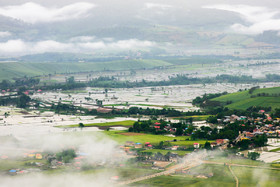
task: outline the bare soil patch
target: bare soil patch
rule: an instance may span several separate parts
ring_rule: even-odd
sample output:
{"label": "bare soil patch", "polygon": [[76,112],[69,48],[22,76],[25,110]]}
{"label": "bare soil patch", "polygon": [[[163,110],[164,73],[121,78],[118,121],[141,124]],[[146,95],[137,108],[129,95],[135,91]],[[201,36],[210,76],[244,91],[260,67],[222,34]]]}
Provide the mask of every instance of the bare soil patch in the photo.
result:
{"label": "bare soil patch", "polygon": [[126,136],[135,136],[146,135],[143,133],[135,133],[131,132],[128,132],[124,133],[118,133]]}

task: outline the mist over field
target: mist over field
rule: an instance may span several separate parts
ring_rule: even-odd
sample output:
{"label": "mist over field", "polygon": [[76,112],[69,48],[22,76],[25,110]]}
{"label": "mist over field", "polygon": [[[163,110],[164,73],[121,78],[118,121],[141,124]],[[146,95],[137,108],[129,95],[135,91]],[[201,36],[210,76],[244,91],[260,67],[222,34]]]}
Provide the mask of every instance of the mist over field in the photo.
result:
{"label": "mist over field", "polygon": [[[41,152],[52,154],[56,154],[65,150],[74,149],[77,155],[83,155],[86,157],[81,160],[72,160],[71,163],[79,163],[76,167],[88,167],[97,163],[104,165],[109,168],[120,163],[125,162],[127,158],[123,151],[119,147],[117,143],[107,137],[102,136],[98,134],[90,136],[86,135],[77,135],[72,133],[70,134],[55,134],[40,136],[35,135],[31,137],[19,140],[15,137],[1,137],[2,139],[0,150],[1,155],[14,160],[21,160],[29,154]],[[68,168],[62,173],[50,175],[43,173],[30,173],[26,175],[14,177],[1,173],[1,179],[0,186],[18,186],[19,183],[22,186],[64,186],[75,186],[79,185],[84,186],[92,185],[101,186],[109,186],[114,185],[114,181],[110,179],[119,174],[114,171],[99,171],[90,175],[84,175],[75,173],[74,168]]]}
{"label": "mist over field", "polygon": [[274,0],[82,0],[0,0],[0,187],[30,187],[94,186],[98,187],[125,186],[214,186],[277,186],[280,182],[280,101],[280,3]]}

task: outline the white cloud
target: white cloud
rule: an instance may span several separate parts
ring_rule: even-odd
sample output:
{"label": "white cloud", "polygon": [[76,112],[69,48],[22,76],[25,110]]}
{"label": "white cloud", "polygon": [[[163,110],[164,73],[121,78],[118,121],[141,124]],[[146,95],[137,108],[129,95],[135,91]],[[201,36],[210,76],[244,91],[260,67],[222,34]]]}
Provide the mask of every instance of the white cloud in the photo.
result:
{"label": "white cloud", "polygon": [[74,46],[70,43],[61,43],[56,41],[50,40],[46,40],[48,41],[42,41],[35,43],[30,43],[29,46],[34,49],[32,50],[38,53],[49,52],[62,52],[71,50],[73,47]]}
{"label": "white cloud", "polygon": [[162,9],[163,10],[172,8],[173,6],[167,4],[163,4],[151,3],[147,3],[145,4],[146,8],[150,9],[155,8]]}
{"label": "white cloud", "polygon": [[238,23],[232,25],[231,28],[236,32],[242,33],[245,34],[260,34],[266,31],[272,30],[276,31],[280,31],[280,19],[275,18],[276,15],[280,13],[279,11],[270,10],[270,9],[264,7],[260,7],[245,5],[212,5],[210,6],[206,6],[202,8],[204,8],[222,10],[233,12],[240,14],[241,17],[250,24],[249,26]]}
{"label": "white cloud", "polygon": [[149,41],[143,41],[135,39],[115,41],[94,41],[78,40],[66,43],[59,42],[51,40],[42,41],[34,42],[27,42],[20,40],[10,40],[6,42],[0,43],[0,55],[11,55],[15,56],[28,54],[32,54],[50,52],[77,52],[86,53],[93,52],[96,50],[104,50],[102,51],[111,50],[122,50],[139,49],[148,48],[152,47],[156,45],[156,43]]}
{"label": "white cloud", "polygon": [[22,40],[9,40],[9,41],[2,43],[0,43],[0,52],[1,54],[10,53],[20,53],[25,50],[26,50],[27,46]]}
{"label": "white cloud", "polygon": [[35,24],[33,23],[44,22],[55,22],[68,20],[82,18],[88,16],[89,11],[93,8],[95,7],[95,5],[91,3],[81,2],[76,3],[65,6],[60,8],[54,7],[50,8],[41,6],[41,5],[31,2],[30,2],[20,5],[10,6],[0,7],[0,15],[17,19],[21,20],[25,22]]}
{"label": "white cloud", "polygon": [[94,40],[96,38],[93,36],[76,36],[78,37],[74,37],[69,40],[71,42],[89,42]]}
{"label": "white cloud", "polygon": [[121,49],[125,49],[142,48],[151,47],[155,45],[155,43],[150,41],[142,41],[135,39],[131,39],[129,40],[122,40],[117,42],[109,43],[108,47],[112,48]]}
{"label": "white cloud", "polygon": [[10,32],[4,31],[6,32],[0,32],[0,38],[8,37],[12,35]]}

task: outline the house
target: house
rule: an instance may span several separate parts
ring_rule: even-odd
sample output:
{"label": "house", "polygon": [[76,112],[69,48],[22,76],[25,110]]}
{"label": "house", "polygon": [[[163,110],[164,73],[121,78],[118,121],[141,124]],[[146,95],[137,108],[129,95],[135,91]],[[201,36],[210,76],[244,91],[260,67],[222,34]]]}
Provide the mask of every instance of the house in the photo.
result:
{"label": "house", "polygon": [[212,149],[214,147],[217,146],[217,143],[215,142],[213,142],[210,144]]}
{"label": "house", "polygon": [[224,139],[216,139],[216,141],[217,145],[221,145],[224,144]]}
{"label": "house", "polygon": [[241,119],[236,115],[231,115],[230,119],[232,120],[230,121],[235,121]]}
{"label": "house", "polygon": [[38,159],[42,159],[43,158],[41,154],[40,155],[39,153],[35,155],[35,158]]}
{"label": "house", "polygon": [[125,146],[134,146],[134,142],[132,141],[126,141]]}
{"label": "house", "polygon": [[261,114],[265,113],[265,110],[259,110],[259,112],[257,113]]}
{"label": "house", "polygon": [[254,137],[254,134],[250,132],[246,132],[246,138],[249,138],[250,139]]}
{"label": "house", "polygon": [[133,147],[138,148],[142,148],[142,144],[140,143],[135,143],[135,146]]}
{"label": "house", "polygon": [[195,147],[196,149],[200,147],[200,145],[201,144],[197,143],[192,144],[194,145],[194,149]]}
{"label": "house", "polygon": [[152,148],[152,144],[151,146],[150,142],[146,142],[145,145],[145,147]]}
{"label": "house", "polygon": [[177,150],[179,146],[172,146],[171,150]]}
{"label": "house", "polygon": [[31,154],[33,153],[29,154],[28,155],[29,158],[34,158],[35,156],[35,154]]}

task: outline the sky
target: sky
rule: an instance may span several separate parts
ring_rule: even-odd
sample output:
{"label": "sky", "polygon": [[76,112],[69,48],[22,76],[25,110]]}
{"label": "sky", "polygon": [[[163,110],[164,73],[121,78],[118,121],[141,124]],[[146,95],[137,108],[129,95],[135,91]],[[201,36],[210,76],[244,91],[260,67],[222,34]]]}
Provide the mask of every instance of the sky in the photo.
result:
{"label": "sky", "polygon": [[[161,43],[157,40],[151,37],[145,38],[145,34],[134,34],[142,28],[149,28],[155,25],[164,25],[177,27],[183,29],[190,28],[195,32],[201,30],[210,32],[219,31],[226,33],[232,33],[255,36],[262,34],[268,31],[275,31],[280,37],[280,4],[273,0],[264,1],[258,0],[174,0],[105,0],[65,0],[61,1],[53,0],[8,0],[0,0],[0,31],[0,55],[20,55],[49,52],[63,52],[90,53],[94,51],[107,50],[115,50],[119,51],[133,49],[149,49],[155,47],[170,45],[170,43]],[[133,30],[125,30],[130,27]]]}

